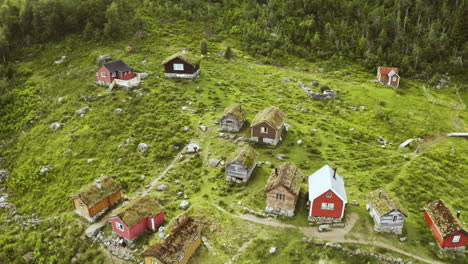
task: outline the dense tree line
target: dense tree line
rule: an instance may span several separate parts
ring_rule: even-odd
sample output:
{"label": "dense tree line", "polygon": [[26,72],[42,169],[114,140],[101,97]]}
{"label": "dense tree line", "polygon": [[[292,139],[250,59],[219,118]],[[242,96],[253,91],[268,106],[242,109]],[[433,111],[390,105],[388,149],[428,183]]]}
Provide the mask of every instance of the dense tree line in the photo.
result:
{"label": "dense tree line", "polygon": [[426,72],[459,73],[463,72],[463,61],[468,52],[468,26],[466,18],[466,5],[464,0],[351,0],[347,1],[317,0],[162,0],[155,1],[145,0],[88,0],[84,1],[66,0],[0,0],[0,59],[6,62],[10,50],[14,48],[57,39],[68,33],[82,33],[86,39],[102,40],[112,38],[121,38],[145,26],[144,15],[177,20],[182,19],[205,22],[210,29],[242,40],[245,49],[273,60],[286,54],[291,54],[311,59],[336,58],[360,60],[368,66],[383,65],[399,66],[406,73]]}

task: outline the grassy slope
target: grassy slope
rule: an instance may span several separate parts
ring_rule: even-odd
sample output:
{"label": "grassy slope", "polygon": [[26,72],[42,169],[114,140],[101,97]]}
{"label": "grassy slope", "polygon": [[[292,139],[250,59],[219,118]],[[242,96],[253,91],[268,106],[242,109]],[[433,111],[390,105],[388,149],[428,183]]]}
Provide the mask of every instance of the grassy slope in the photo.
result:
{"label": "grassy slope", "polygon": [[[96,247],[77,242],[82,223],[75,220],[68,198],[73,192],[103,173],[114,177],[123,184],[125,193],[131,195],[140,190],[165,167],[177,151],[171,145],[182,146],[191,139],[200,143],[204,151],[201,159],[189,159],[161,180],[171,186],[167,192],[157,194],[165,201],[169,219],[179,213],[177,191],[184,190],[194,207],[192,214],[210,216],[223,226],[206,231],[218,254],[214,257],[203,248],[193,263],[227,261],[254,233],[258,238],[239,256],[239,262],[261,261],[270,244],[279,243],[280,254],[268,257],[271,263],[294,261],[301,252],[310,251],[310,260],[330,257],[326,253],[297,245],[301,238],[299,234],[248,224],[217,212],[210,203],[216,203],[232,211],[241,208],[231,206],[239,201],[250,208],[261,210],[265,207],[263,188],[271,170],[261,166],[248,184],[241,186],[226,185],[221,169],[207,167],[207,159],[226,157],[238,147],[230,141],[217,139],[214,122],[225,107],[232,103],[241,103],[248,112],[248,120],[252,120],[257,111],[271,105],[278,106],[285,112],[292,127],[276,149],[255,145],[261,154],[261,160],[270,160],[275,166],[280,164],[273,156],[284,153],[308,175],[325,164],[339,167],[339,174],[345,177],[349,199],[364,203],[365,193],[383,185],[397,194],[410,215],[406,228],[407,243],[399,246],[395,236],[370,234],[369,238],[388,241],[409,251],[432,257],[431,248],[426,244],[433,239],[420,214],[419,208],[433,199],[442,198],[454,207],[466,211],[468,202],[462,187],[467,185],[468,143],[462,139],[443,138],[424,142],[416,154],[412,152],[416,146],[400,150],[397,145],[408,138],[436,135],[466,128],[466,113],[428,103],[421,87],[422,83],[403,80],[399,92],[371,82],[376,77],[355,65],[315,64],[293,58],[283,67],[264,65],[235,49],[237,57],[231,61],[212,55],[227,46],[220,37],[209,38],[211,55],[202,62],[203,75],[193,82],[162,79],[160,60],[183,47],[189,47],[197,53],[199,40],[207,36],[193,28],[185,28],[181,25],[166,25],[159,27],[152,27],[145,41],[116,42],[97,45],[72,37],[59,44],[50,44],[24,51],[25,59],[16,65],[24,72],[31,72],[27,79],[28,85],[37,87],[38,105],[29,123],[15,140],[0,151],[12,173],[8,183],[14,202],[21,211],[46,216],[64,216],[62,220],[28,230],[23,228],[11,229],[0,242],[0,258],[21,263],[23,254],[32,250],[36,252],[36,261],[42,257],[50,261],[52,255],[68,260],[81,251],[79,263],[102,262]],[[93,85],[96,56],[109,53],[123,59],[138,71],[148,71],[151,75],[139,89],[144,96],[136,98],[136,93],[118,89],[110,93]],[[317,80],[339,91],[339,100],[320,102],[310,100],[294,81],[306,83]],[[361,215],[354,236],[371,231],[370,219],[363,208],[349,208]],[[298,225],[306,225],[305,214],[302,210],[291,222]],[[74,112],[85,106],[91,106],[91,111],[81,118]],[[63,130],[53,131],[47,128],[53,122],[65,123]],[[394,143],[383,149],[377,141],[379,135]],[[67,54],[66,63],[53,66],[53,58]],[[55,166],[44,176],[38,174],[40,167],[51,164]],[[137,144],[146,142],[151,148],[145,153],[138,152]],[[126,53],[123,48],[130,43],[140,47],[135,52]],[[197,128],[200,122],[209,126],[207,133],[201,133]],[[134,137],[128,148],[124,148],[126,137]],[[331,254],[338,264],[342,258],[335,252]],[[123,114],[113,114],[115,108],[124,108]],[[325,67],[325,73],[313,73],[319,67]],[[366,108],[356,111],[349,108],[362,105]],[[63,240],[70,244],[70,248],[62,249]],[[57,103],[58,96],[64,96],[64,103]],[[190,126],[189,132],[183,132],[182,126]],[[345,77],[333,70],[348,72]],[[299,111],[298,107],[309,108],[308,112]],[[194,112],[180,110],[184,105]],[[183,182],[178,186],[174,184],[175,179]],[[304,141],[302,145],[295,144],[300,139]],[[45,232],[50,227],[57,232]],[[284,82],[285,76],[293,81]],[[249,135],[246,128],[241,134]],[[21,243],[14,242],[19,236]],[[41,240],[49,241],[42,246]]]}

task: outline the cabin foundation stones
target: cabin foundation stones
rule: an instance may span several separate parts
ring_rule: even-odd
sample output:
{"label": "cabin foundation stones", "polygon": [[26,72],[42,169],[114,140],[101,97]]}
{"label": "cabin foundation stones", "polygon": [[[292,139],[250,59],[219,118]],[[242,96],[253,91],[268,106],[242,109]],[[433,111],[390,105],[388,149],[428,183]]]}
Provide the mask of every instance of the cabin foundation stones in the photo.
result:
{"label": "cabin foundation stones", "polygon": [[249,146],[244,146],[227,162],[225,166],[226,178],[227,181],[242,182],[247,182],[250,178],[257,165],[257,159],[259,154],[255,150]]}
{"label": "cabin foundation stones", "polygon": [[326,100],[335,99],[337,98],[337,94],[334,90],[330,89],[323,89],[325,90],[321,93],[316,92],[314,91],[305,84],[300,81],[298,81],[297,84],[312,98],[316,100]]}

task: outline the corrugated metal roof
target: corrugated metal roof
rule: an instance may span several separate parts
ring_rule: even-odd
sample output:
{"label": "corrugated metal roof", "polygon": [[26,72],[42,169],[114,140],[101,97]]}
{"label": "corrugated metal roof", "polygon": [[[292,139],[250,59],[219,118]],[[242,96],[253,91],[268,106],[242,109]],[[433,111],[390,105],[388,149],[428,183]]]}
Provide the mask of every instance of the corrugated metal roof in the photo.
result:
{"label": "corrugated metal roof", "polygon": [[344,203],[347,203],[347,199],[344,182],[343,178],[336,173],[334,178],[334,170],[330,166],[326,165],[320,169],[313,174],[309,176],[309,200],[311,201],[313,200],[327,191],[331,190],[342,199]]}

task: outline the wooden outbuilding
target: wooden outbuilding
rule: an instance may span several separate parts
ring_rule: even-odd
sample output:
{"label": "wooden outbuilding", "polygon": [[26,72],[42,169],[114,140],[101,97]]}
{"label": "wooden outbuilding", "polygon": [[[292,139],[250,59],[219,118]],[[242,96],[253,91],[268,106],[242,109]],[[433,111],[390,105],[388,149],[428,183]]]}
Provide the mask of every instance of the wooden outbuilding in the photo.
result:
{"label": "wooden outbuilding", "polygon": [[259,154],[254,149],[249,146],[245,146],[239,150],[229,162],[226,163],[225,168],[226,176],[226,180],[230,181],[241,182],[247,182],[250,178],[257,165],[257,161]]}
{"label": "wooden outbuilding", "polygon": [[201,244],[201,230],[192,217],[187,217],[182,219],[176,219],[177,223],[176,227],[172,231],[169,236],[165,238],[163,242],[152,246],[142,253],[144,260],[144,264],[186,264],[190,258]]}
{"label": "wooden outbuilding", "polygon": [[300,187],[303,177],[303,173],[295,166],[291,163],[286,163],[275,169],[274,168],[268,180],[265,190],[267,196],[266,203],[266,211],[270,213],[279,214],[289,216],[293,216],[300,191]]}
{"label": "wooden outbuilding", "polygon": [[274,106],[264,109],[258,113],[252,122],[251,129],[251,140],[260,143],[264,143],[273,145],[277,145],[278,142],[282,140],[282,134],[286,117],[284,113]]}
{"label": "wooden outbuilding", "polygon": [[192,54],[185,49],[180,52],[172,55],[164,60],[162,63],[164,65],[165,73],[165,77],[188,78],[197,78],[200,74],[200,67],[201,57],[196,56]]}
{"label": "wooden outbuilding", "polygon": [[392,67],[378,67],[377,76],[378,81],[382,84],[384,84],[390,86],[394,88],[398,88],[399,86],[400,77],[398,74],[398,68]]}
{"label": "wooden outbuilding", "polygon": [[401,207],[396,205],[393,199],[381,188],[371,192],[368,196],[368,202],[366,205],[366,207],[374,221],[374,230],[378,232],[391,232],[397,234],[402,234],[405,218],[409,217],[404,213],[402,212]]}
{"label": "wooden outbuilding", "polygon": [[456,218],[443,200],[436,200],[424,206],[424,216],[427,222],[438,242],[441,248],[447,250],[464,251],[468,240],[468,234],[467,229],[463,227],[458,218],[458,214]]}
{"label": "wooden outbuilding", "polygon": [[309,204],[310,202],[309,220],[316,222],[337,222],[341,221],[344,214],[345,205],[347,204],[347,199],[344,182],[343,178],[337,174],[336,170],[327,165],[325,165],[313,174],[309,176],[308,183],[309,181]]}
{"label": "wooden outbuilding", "polygon": [[113,62],[103,64],[96,72],[96,82],[101,85],[108,86],[112,83],[114,79],[125,80],[129,80],[135,78],[134,69],[130,67],[122,60],[118,60]]}
{"label": "wooden outbuilding", "polygon": [[236,105],[232,105],[226,108],[223,113],[221,118],[220,119],[220,128],[222,131],[233,132],[239,132],[243,126],[246,120],[246,112],[242,107],[241,105],[237,104]]}
{"label": "wooden outbuilding", "polygon": [[101,215],[111,206],[121,200],[121,186],[110,177],[106,176],[102,176],[93,183],[81,189],[77,194],[72,197],[73,205],[76,213],[85,218],[89,221],[93,222]]}
{"label": "wooden outbuilding", "polygon": [[129,241],[133,240],[144,231],[148,229],[153,231],[158,229],[158,227],[165,221],[165,212],[163,207],[157,202],[155,198],[146,195],[139,198],[136,198],[114,212],[110,219],[113,232]]}

